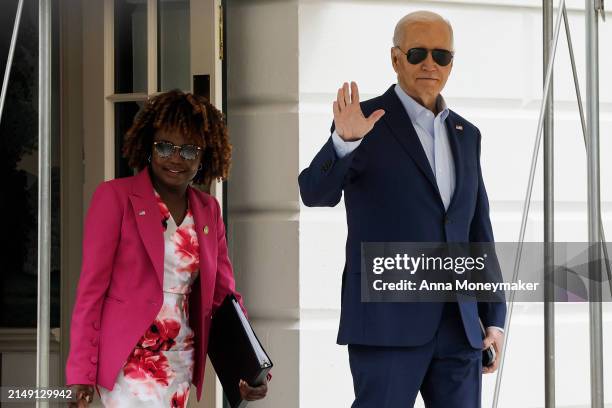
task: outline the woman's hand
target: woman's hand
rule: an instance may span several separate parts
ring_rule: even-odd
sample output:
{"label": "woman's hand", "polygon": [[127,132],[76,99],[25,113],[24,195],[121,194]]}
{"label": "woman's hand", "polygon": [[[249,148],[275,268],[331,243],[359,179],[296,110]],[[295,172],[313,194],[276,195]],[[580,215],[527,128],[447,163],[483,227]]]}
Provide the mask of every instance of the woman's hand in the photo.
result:
{"label": "woman's hand", "polygon": [[94,389],[92,385],[84,384],[77,384],[72,386],[72,390],[78,401],[70,402],[68,406],[71,408],[85,408],[89,406],[89,404],[93,402],[94,393]]}
{"label": "woman's hand", "polygon": [[264,383],[258,386],[254,387],[249,386],[247,382],[243,380],[240,380],[239,385],[240,394],[242,399],[248,401],[252,401],[261,399],[265,398],[267,393],[268,388],[267,385],[268,381],[267,377],[264,381]]}

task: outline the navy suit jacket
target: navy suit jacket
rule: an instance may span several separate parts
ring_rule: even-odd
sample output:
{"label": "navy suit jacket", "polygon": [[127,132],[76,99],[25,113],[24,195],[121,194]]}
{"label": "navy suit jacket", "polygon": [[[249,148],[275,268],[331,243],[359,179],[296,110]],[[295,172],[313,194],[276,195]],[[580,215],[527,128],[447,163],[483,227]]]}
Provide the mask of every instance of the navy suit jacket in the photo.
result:
{"label": "navy suit jacket", "polygon": [[[445,210],[431,167],[408,114],[391,86],[383,95],[361,103],[361,107],[366,117],[379,108],[386,112],[355,150],[340,160],[336,154],[331,137],[299,177],[299,183],[302,200],[306,206],[335,206],[344,194],[348,228],[346,247],[346,262],[342,278],[341,315],[337,344],[356,344],[386,346],[414,346],[424,344],[433,338],[441,317],[443,303],[401,303],[361,302],[361,242],[493,242],[494,238],[489,215],[489,205],[480,167],[481,134],[476,127],[451,110],[446,122],[456,170],[456,186],[449,208]],[[458,303],[468,340],[474,348],[482,348],[482,336],[478,318],[486,326],[504,327],[506,303],[486,303],[470,301]]]}

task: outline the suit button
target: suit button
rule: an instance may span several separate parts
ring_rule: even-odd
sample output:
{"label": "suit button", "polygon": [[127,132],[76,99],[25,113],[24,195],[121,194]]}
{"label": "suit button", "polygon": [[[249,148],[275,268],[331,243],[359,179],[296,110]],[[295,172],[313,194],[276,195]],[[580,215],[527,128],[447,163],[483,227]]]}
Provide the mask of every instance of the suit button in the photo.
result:
{"label": "suit button", "polygon": [[91,381],[94,381],[95,380],[95,376],[94,373],[90,372],[88,375],[88,379]]}
{"label": "suit button", "polygon": [[91,341],[92,346],[97,346],[98,344],[98,340],[97,338],[93,338]]}
{"label": "suit button", "polygon": [[444,223],[446,224],[450,224],[452,222],[448,216],[445,216],[444,219]]}
{"label": "suit button", "polygon": [[95,323],[94,321],[92,325],[95,330],[99,330],[100,328],[100,326],[98,322],[96,321]]}
{"label": "suit button", "polygon": [[92,356],[90,359],[91,363],[93,364],[97,364],[98,360],[97,356]]}

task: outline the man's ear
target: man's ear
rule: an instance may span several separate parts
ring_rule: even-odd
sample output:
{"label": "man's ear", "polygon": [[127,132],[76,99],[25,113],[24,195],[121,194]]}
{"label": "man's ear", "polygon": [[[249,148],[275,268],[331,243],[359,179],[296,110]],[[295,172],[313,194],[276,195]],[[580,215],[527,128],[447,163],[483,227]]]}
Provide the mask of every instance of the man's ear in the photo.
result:
{"label": "man's ear", "polygon": [[395,72],[397,73],[398,69],[398,58],[396,53],[394,52],[395,48],[396,47],[392,47],[390,50],[391,56],[392,65]]}

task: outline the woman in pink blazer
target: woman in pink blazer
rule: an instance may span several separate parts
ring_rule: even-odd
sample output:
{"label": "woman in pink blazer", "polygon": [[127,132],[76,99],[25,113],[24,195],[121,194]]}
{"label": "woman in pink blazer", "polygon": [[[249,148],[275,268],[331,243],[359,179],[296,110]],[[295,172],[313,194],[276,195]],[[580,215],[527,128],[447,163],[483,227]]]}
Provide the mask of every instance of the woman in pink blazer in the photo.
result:
{"label": "woman in pink blazer", "polygon": [[[233,293],[242,305],[241,296],[236,290],[230,261],[228,257],[224,226],[219,205],[215,198],[192,187],[192,182],[208,185],[213,179],[227,178],[230,164],[231,147],[221,113],[205,99],[178,91],[170,91],[148,100],[126,135],[123,151],[131,166],[139,170],[138,175],[102,183],[94,193],[85,223],[82,269],[72,318],[70,351],[66,368],[67,384],[73,386],[79,399],[78,406],[86,406],[93,398],[93,387],[96,386],[105,406],[184,407],[187,403],[190,382],[197,386],[197,400],[201,398],[211,317],[226,295]],[[241,381],[240,388],[243,399],[252,400],[265,398],[267,385],[252,387]]]}

